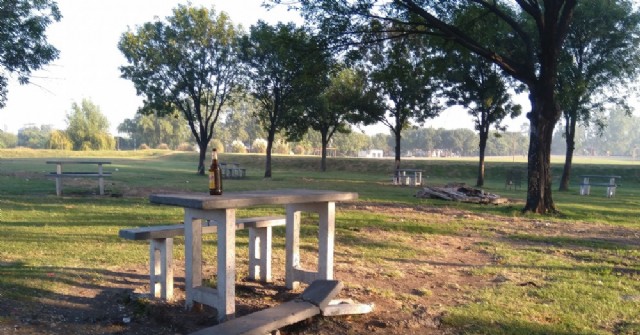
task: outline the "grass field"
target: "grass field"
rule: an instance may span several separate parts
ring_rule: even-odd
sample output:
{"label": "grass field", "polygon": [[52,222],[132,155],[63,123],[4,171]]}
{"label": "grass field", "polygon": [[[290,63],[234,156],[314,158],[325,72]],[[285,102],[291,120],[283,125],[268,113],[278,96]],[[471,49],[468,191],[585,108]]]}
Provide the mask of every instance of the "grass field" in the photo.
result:
{"label": "grass field", "polygon": [[[491,206],[415,198],[416,188],[392,186],[390,182],[393,160],[329,158],[327,173],[318,172],[319,157],[273,157],[273,179],[263,179],[264,156],[221,154],[221,161],[236,162],[247,168],[248,178],[224,181],[225,191],[289,188],[328,189],[359,192],[360,199],[352,204],[341,204],[337,213],[336,278],[345,281],[349,296],[375,302],[379,309],[370,315],[334,321],[315,321],[318,333],[475,334],[640,334],[640,162],[620,159],[576,158],[571,192],[553,192],[560,214],[552,216],[521,215],[526,190],[506,190],[503,183],[507,169],[527,166],[522,157],[491,158],[487,161],[485,190],[515,200],[509,205]],[[120,228],[178,222],[181,209],[148,204],[148,194],[172,190],[206,192],[206,177],[196,175],[197,154],[150,150],[133,152],[64,152],[32,150],[0,150],[0,329],[28,329],[20,310],[3,307],[75,297],[88,283],[95,288],[111,285],[109,274],[147,266],[148,244],[121,240],[117,235]],[[71,181],[64,186],[65,197],[56,197],[54,181],[43,176],[54,168],[44,162],[54,158],[91,158],[108,159],[113,163],[104,169],[114,172],[106,185],[108,196],[97,196],[97,181]],[[475,183],[476,160],[472,159],[404,159],[403,167],[424,169],[426,184],[439,185],[451,182]],[[616,198],[605,198],[603,189],[593,188],[591,196],[578,196],[578,174],[613,174],[623,176]],[[274,269],[283,256],[283,234],[277,231],[274,246]],[[277,208],[242,209],[238,215],[252,216],[281,211]],[[303,248],[314,248],[314,230],[308,227],[303,230]],[[553,175],[559,177],[562,166],[561,158],[554,158]],[[174,253],[178,262],[184,257],[179,239]],[[238,244],[247,244],[246,234],[239,233]],[[303,334],[302,329],[289,332]]]}

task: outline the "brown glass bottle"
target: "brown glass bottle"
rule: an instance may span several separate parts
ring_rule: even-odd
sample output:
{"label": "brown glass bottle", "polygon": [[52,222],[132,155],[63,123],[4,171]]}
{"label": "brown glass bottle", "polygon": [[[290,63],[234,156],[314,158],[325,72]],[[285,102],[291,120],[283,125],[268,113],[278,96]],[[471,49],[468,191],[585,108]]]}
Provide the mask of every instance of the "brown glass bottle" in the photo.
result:
{"label": "brown glass bottle", "polygon": [[223,191],[222,186],[221,170],[218,161],[217,152],[216,148],[213,148],[212,153],[212,161],[211,165],[209,169],[209,191],[210,195],[222,195]]}

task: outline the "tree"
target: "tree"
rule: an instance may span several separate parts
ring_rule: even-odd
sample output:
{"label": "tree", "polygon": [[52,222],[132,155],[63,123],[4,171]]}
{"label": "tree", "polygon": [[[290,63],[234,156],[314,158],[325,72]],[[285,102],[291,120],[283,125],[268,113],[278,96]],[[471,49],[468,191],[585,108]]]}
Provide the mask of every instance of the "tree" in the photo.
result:
{"label": "tree", "polygon": [[213,131],[222,108],[238,85],[242,68],[238,62],[237,43],[241,30],[234,27],[227,14],[223,12],[216,16],[216,10],[179,5],[173,12],[173,16],[167,17],[166,22],[158,21],[145,23],[134,31],[128,31],[121,36],[118,46],[130,65],[120,67],[122,77],[132,81],[138,94],[145,97],[144,105],[140,111],[144,113],[156,112],[160,115],[173,114],[176,110],[182,113],[189,126],[199,148],[198,174],[204,175],[207,149],[213,135]]}
{"label": "tree", "polygon": [[88,99],[83,99],[80,105],[74,102],[72,105],[71,112],[67,114],[66,119],[67,125],[66,134],[68,138],[73,144],[73,149],[85,151],[90,150],[111,150],[115,148],[115,139],[109,133],[109,122],[105,115],[101,113],[100,108]]}
{"label": "tree", "polygon": [[117,127],[120,133],[128,134],[130,138],[138,144],[146,144],[152,147],[156,147],[161,144],[166,144],[174,148],[187,141],[191,137],[190,130],[181,114],[177,113],[173,115],[166,115],[161,117],[156,114],[147,115],[143,114],[138,114],[132,119],[126,119]]}
{"label": "tree", "polygon": [[560,74],[557,86],[560,105],[563,111],[564,125],[564,136],[566,143],[565,162],[559,188],[560,191],[567,191],[569,187],[573,155],[576,148],[576,126],[579,122],[587,124],[591,122],[601,126],[603,120],[597,116],[603,114],[607,105],[615,105],[630,110],[626,102],[628,97],[621,92],[620,88],[628,86],[637,76],[640,70],[640,55],[638,48],[640,41],[640,13],[634,10],[632,1],[583,0],[577,6],[561,60]]}
{"label": "tree", "polygon": [[0,148],[13,148],[17,146],[17,144],[18,140],[17,135],[7,132],[0,130]]}
{"label": "tree", "polygon": [[262,124],[267,135],[267,143],[265,169],[264,178],[271,178],[272,174],[271,163],[271,155],[277,132],[284,132],[289,140],[297,140],[306,132],[308,125],[302,117],[303,113],[303,101],[309,101],[309,97],[316,97],[325,83],[323,81],[326,76],[326,53],[319,48],[317,42],[302,28],[298,28],[293,23],[286,24],[280,23],[275,26],[271,26],[260,20],[256,25],[251,27],[250,35],[243,40],[243,60],[249,69],[249,77],[248,90],[260,105],[256,115]]}
{"label": "tree", "polygon": [[306,118],[311,128],[319,132],[321,141],[321,171],[326,171],[327,146],[334,134],[339,133],[347,134],[351,132],[350,123],[366,122],[371,119],[366,114],[372,110],[378,108],[376,92],[367,88],[366,74],[347,68],[342,68],[331,74],[329,85],[306,110]]}
{"label": "tree", "polygon": [[490,130],[492,126],[498,131],[505,131],[506,127],[502,126],[502,122],[507,116],[514,118],[521,114],[521,106],[512,102],[506,81],[496,66],[483,58],[466,50],[452,53],[448,58],[457,60],[449,68],[448,82],[451,86],[446,92],[451,104],[460,105],[468,109],[468,113],[473,117],[475,129],[479,134],[479,162],[476,186],[480,187],[484,185],[485,165],[485,152]]}
{"label": "tree", "polygon": [[370,78],[385,102],[386,113],[378,113],[378,120],[389,128],[395,139],[395,170],[400,169],[402,131],[414,121],[422,124],[428,119],[436,116],[442,111],[436,98],[436,94],[439,88],[435,81],[436,64],[433,60],[432,50],[425,37],[419,36],[414,36],[410,38],[390,38],[371,48],[368,61],[371,66]]}
{"label": "tree", "polygon": [[9,75],[16,74],[19,84],[27,84],[32,71],[38,70],[58,57],[59,51],[47,42],[45,31],[50,24],[61,19],[60,11],[55,1],[49,0],[32,1],[28,0],[14,0],[12,1],[0,1],[0,109],[5,106],[8,90],[7,90]]}
{"label": "tree", "polygon": [[47,147],[47,142],[53,129],[51,125],[42,125],[39,127],[33,124],[29,124],[18,130],[17,145],[34,149],[43,149]]}
{"label": "tree", "polygon": [[69,150],[73,149],[73,144],[65,132],[60,130],[53,130],[50,134],[47,146],[48,149],[61,150]]}
{"label": "tree", "polygon": [[[354,36],[363,36],[357,32],[370,32],[362,28],[372,17],[393,22],[394,33],[401,34],[437,35],[449,40],[497,65],[506,73],[527,87],[532,108],[527,115],[530,121],[530,141],[528,157],[528,180],[527,201],[522,211],[540,213],[556,212],[556,207],[552,197],[550,159],[550,148],[554,128],[561,115],[555,85],[558,79],[558,68],[561,51],[571,23],[577,0],[519,0],[515,2],[503,0],[467,0],[455,1],[443,0],[431,1],[397,0],[380,5],[376,0],[364,0],[355,2],[326,0],[304,0],[297,3],[306,19],[319,25],[326,31],[334,32],[333,38],[342,43],[352,43]],[[509,33],[500,35],[492,44],[475,35],[470,21],[456,25],[454,13],[471,7],[478,7],[477,22],[504,22],[509,28]],[[365,39],[370,42],[378,36],[366,34]],[[277,4],[282,0],[274,0]]]}

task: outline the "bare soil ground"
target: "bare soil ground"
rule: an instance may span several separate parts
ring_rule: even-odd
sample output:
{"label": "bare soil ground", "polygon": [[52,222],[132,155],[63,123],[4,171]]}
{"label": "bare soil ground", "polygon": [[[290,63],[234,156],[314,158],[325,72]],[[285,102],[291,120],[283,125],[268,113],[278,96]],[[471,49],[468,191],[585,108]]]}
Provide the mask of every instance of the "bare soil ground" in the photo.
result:
{"label": "bare soil ground", "polygon": [[[359,202],[347,206],[351,209],[383,212],[397,215],[398,219],[421,217],[426,224],[440,224],[451,218],[462,218],[466,220],[490,220],[495,223],[491,235],[471,230],[453,235],[408,236],[407,245],[425,251],[410,259],[387,257],[382,264],[368,264],[337,246],[335,277],[346,284],[339,297],[375,304],[375,312],[365,315],[316,318],[282,329],[280,334],[449,334],[453,332],[442,325],[440,320],[448,308],[468,301],[468,292],[511,280],[517,284],[518,278],[484,277],[470,274],[475,269],[500,262],[490,253],[476,247],[480,243],[509,234],[534,231],[543,236],[563,236],[615,240],[623,239],[627,243],[640,243],[632,230],[582,223],[566,225],[528,219],[497,217],[444,208],[395,206]],[[148,298],[148,271],[146,263],[134,268],[108,269],[103,270],[70,268],[53,270],[46,275],[55,278],[74,289],[58,294],[35,295],[31,301],[15,301],[4,298],[0,291],[0,334],[26,335],[31,334],[147,334],[167,335],[184,334],[215,324],[215,310],[205,307],[201,310],[185,311],[184,306],[184,270],[177,261],[175,299],[167,302]],[[285,289],[283,275],[275,271],[284,262],[277,254],[274,258],[275,283],[261,284],[239,279],[237,287],[237,315],[241,316],[294,298],[298,292],[290,292]],[[357,232],[367,241],[374,243],[394,238],[394,233],[376,229],[363,229]]]}

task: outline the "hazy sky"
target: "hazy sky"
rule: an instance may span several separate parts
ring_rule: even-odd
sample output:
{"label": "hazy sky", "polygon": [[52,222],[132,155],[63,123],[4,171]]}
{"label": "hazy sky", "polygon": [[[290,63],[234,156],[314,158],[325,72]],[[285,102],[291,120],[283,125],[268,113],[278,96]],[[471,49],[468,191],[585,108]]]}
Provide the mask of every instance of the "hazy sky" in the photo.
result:
{"label": "hazy sky", "polygon": [[[57,0],[64,19],[51,25],[47,31],[48,41],[60,50],[60,58],[40,71],[35,72],[29,85],[18,85],[15,81],[10,84],[7,105],[4,109],[0,109],[0,128],[15,133],[26,124],[49,124],[58,129],[66,128],[66,118],[73,102],[81,102],[83,98],[87,98],[100,107],[101,112],[107,116],[110,122],[112,134],[116,134],[116,128],[125,118],[133,118],[142,101],[136,94],[132,82],[120,78],[119,67],[127,63],[116,45],[122,33],[146,22],[153,21],[155,17],[164,18],[171,15],[171,10],[178,4],[187,1],[164,0]],[[272,24],[281,21],[300,20],[297,15],[282,8],[268,11],[260,6],[263,0],[191,0],[193,5],[213,6],[218,11],[226,11],[234,23],[243,25],[246,30],[260,18]],[[435,121],[429,121],[428,126],[452,128],[471,127],[471,122],[464,111],[446,113]],[[522,118],[510,123],[510,130],[517,131],[526,120]],[[386,128],[376,127],[367,130],[374,132],[387,132]]]}
{"label": "hazy sky", "polygon": [[[143,99],[137,96],[132,82],[120,78],[119,67],[127,63],[117,46],[120,37],[129,27],[133,28],[146,22],[153,21],[155,17],[164,18],[171,15],[171,10],[181,3],[186,5],[186,1],[166,0],[57,0],[63,17],[60,22],[52,24],[47,31],[48,41],[60,50],[60,57],[42,70],[34,73],[30,85],[20,85],[14,81],[10,84],[7,105],[4,109],[0,109],[0,127],[14,133],[25,124],[33,123],[37,125],[50,124],[59,129],[66,128],[65,120],[73,102],[81,102],[83,98],[91,99],[110,120],[112,133],[116,134],[116,128],[125,118],[133,118]],[[191,0],[194,6],[214,7],[218,11],[224,11],[228,13],[235,24],[242,24],[247,31],[249,26],[261,19],[271,23],[296,20],[298,15],[290,12],[284,8],[268,11],[260,6],[263,0]]]}

